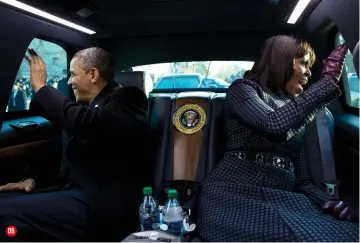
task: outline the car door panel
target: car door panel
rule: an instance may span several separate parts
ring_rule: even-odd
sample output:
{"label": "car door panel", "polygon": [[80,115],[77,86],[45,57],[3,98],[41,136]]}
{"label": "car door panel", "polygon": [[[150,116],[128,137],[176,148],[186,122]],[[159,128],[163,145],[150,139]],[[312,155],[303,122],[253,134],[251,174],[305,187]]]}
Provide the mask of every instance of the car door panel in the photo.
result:
{"label": "car door panel", "polygon": [[359,182],[358,184],[359,176],[359,116],[354,115],[350,114],[345,114],[335,117],[335,139],[336,145],[337,163],[340,171],[339,176],[341,183],[341,190],[344,197],[353,207],[353,208],[358,209],[359,201]]}
{"label": "car door panel", "polygon": [[[28,170],[28,175],[36,175],[37,179],[45,184],[55,178],[59,170],[61,155],[60,130],[47,120],[41,117],[36,116],[19,119],[4,121],[0,134],[0,163],[2,163],[1,168],[7,168],[8,171],[0,171],[0,174],[7,178],[17,179],[20,170]],[[30,130],[20,129],[12,127],[12,124],[20,122],[26,122],[28,121],[36,122],[39,126],[37,128]],[[11,169],[17,171],[10,171]]]}

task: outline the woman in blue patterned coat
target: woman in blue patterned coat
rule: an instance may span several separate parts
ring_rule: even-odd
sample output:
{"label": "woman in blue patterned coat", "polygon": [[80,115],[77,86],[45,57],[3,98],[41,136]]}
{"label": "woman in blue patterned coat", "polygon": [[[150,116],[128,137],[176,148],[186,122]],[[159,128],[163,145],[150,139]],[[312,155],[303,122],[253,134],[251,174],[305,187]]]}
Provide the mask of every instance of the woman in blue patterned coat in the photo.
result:
{"label": "woman in blue patterned coat", "polygon": [[203,181],[199,201],[199,238],[205,241],[359,241],[357,215],[348,208],[344,202],[333,200],[330,195],[317,188],[311,180],[307,162],[304,155],[304,134],[305,126],[314,119],[316,113],[342,94],[338,86],[347,49],[344,44],[335,49],[325,61],[321,78],[304,92],[303,88],[311,75],[310,68],[315,60],[314,51],[308,43],[289,36],[274,36],[265,41],[259,58],[246,78],[234,81],[228,90],[224,116],[225,121],[226,153],[213,173]]}

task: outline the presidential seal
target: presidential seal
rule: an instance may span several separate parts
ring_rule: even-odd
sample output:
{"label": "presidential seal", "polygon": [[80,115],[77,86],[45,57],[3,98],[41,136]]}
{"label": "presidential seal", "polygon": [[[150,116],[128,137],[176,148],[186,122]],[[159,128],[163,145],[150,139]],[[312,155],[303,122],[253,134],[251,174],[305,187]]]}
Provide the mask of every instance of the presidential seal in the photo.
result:
{"label": "presidential seal", "polygon": [[201,130],[204,126],[206,122],[206,115],[205,111],[200,105],[194,104],[185,104],[177,109],[173,117],[173,123],[177,130],[181,132],[182,133],[189,135],[193,134]]}

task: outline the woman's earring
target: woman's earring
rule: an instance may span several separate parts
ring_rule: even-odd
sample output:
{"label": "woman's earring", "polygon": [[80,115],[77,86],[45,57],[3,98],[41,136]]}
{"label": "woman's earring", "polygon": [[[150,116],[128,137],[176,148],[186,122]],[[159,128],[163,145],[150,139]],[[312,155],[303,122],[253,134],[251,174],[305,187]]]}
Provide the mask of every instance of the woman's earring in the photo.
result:
{"label": "woman's earring", "polygon": [[293,59],[293,69],[295,72],[295,59]]}

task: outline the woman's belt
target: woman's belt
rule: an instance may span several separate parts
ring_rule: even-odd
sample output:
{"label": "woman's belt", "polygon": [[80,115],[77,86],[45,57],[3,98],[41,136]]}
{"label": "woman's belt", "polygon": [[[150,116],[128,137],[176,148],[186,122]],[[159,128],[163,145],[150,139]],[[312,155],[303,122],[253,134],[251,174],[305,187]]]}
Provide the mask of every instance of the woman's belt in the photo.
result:
{"label": "woman's belt", "polygon": [[286,157],[287,156],[282,156],[269,153],[261,152],[240,151],[234,151],[238,158],[242,160],[248,160],[260,162],[273,166],[289,170],[293,172],[294,172],[294,167],[293,163],[290,158]]}

